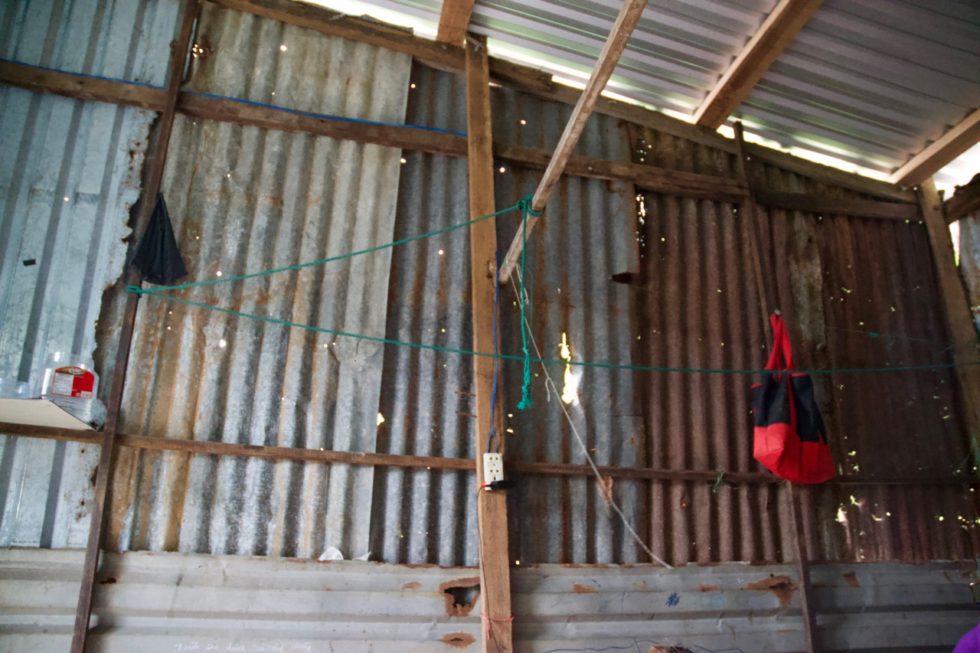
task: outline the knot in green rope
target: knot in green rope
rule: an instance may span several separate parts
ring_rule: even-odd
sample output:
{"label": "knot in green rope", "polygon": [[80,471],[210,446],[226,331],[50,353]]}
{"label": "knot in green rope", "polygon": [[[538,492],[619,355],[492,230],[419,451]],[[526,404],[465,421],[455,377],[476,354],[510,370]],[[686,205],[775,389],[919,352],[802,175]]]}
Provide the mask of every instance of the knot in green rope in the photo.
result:
{"label": "knot in green rope", "polygon": [[143,288],[137,285],[131,284],[126,286],[126,292],[130,293],[139,294],[143,294]]}
{"label": "knot in green rope", "polygon": [[518,200],[516,207],[522,214],[524,220],[529,215],[533,217],[540,217],[544,211],[537,211],[533,209],[533,194],[529,194]]}

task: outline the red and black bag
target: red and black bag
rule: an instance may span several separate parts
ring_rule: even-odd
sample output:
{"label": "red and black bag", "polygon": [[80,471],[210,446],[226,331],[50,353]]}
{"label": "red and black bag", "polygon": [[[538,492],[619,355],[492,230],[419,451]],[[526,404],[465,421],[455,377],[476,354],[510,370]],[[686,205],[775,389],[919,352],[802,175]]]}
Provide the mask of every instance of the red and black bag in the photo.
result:
{"label": "red and black bag", "polygon": [[775,312],[769,317],[774,336],[773,348],[767,363],[763,381],[752,386],[752,410],[754,418],[754,458],[778,476],[795,483],[806,484],[821,483],[835,476],[835,468],[830,452],[824,424],[816,404],[812,379],[808,374],[793,373],[792,350],[788,332],[781,316]]}

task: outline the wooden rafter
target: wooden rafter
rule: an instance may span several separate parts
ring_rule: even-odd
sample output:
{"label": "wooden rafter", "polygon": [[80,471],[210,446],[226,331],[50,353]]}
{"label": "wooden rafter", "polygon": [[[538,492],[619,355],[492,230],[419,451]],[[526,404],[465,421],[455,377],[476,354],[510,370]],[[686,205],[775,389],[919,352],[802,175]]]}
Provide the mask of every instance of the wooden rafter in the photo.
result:
{"label": "wooden rafter", "polygon": [[[552,191],[558,183],[584,128],[586,123],[615,68],[633,30],[637,25],[648,0],[625,0],[590,77],[574,108],[554,153],[533,196],[532,207],[534,211],[542,211],[546,205]],[[525,228],[516,234],[502,263],[500,277],[501,283],[506,283],[520,258],[524,237],[530,234],[539,219],[530,215]]]}
{"label": "wooden rafter", "polygon": [[888,182],[901,185],[915,185],[921,183],[980,141],[980,108],[973,111],[962,121],[953,127],[914,156],[889,177]]}
{"label": "wooden rafter", "polygon": [[476,0],[443,0],[437,35],[437,41],[458,45],[464,42],[474,6]]}
{"label": "wooden rafter", "polygon": [[772,64],[790,43],[820,5],[823,0],[781,0],[722,76],[695,113],[695,122],[700,125],[715,129],[725,122],[729,115],[741,104]]}

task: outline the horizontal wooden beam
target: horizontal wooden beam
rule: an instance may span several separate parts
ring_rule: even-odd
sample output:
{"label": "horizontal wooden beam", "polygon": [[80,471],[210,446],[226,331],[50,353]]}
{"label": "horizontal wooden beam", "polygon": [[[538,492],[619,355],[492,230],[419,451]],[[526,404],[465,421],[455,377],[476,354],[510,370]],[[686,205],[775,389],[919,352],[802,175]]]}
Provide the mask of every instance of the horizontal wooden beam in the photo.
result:
{"label": "horizontal wooden beam", "polygon": [[694,123],[713,129],[718,128],[744,100],[773,63],[791,42],[821,4],[823,0],[780,0],[707,96],[695,113]]}
{"label": "horizontal wooden beam", "polygon": [[980,175],[976,175],[968,184],[957,188],[953,195],[943,203],[943,211],[947,224],[973,214],[980,214]]}
{"label": "horizontal wooden beam", "polygon": [[824,197],[807,193],[795,193],[755,191],[754,197],[758,203],[775,208],[833,215],[833,214],[869,218],[901,220],[920,219],[920,211],[917,206],[909,204],[858,199],[840,199]]}
{"label": "horizontal wooden beam", "polygon": [[[734,179],[666,169],[644,164],[616,162],[588,157],[571,156],[564,168],[567,175],[635,183],[638,188],[648,191],[721,201],[738,202],[746,198],[747,190]],[[497,145],[494,149],[495,156],[499,161],[534,169],[545,169],[552,154],[546,150]]]}
{"label": "horizontal wooden beam", "polygon": [[889,181],[895,184],[906,185],[920,184],[964,152],[980,142],[980,109],[976,109],[960,122],[934,141],[913,157],[890,176]]}
{"label": "horizontal wooden beam", "polygon": [[342,119],[321,118],[268,107],[262,107],[227,99],[208,97],[184,92],[181,95],[177,111],[196,118],[241,124],[268,129],[297,132],[418,151],[455,156],[465,156],[466,138],[453,134],[406,126],[374,124]]}
{"label": "horizontal wooden beam", "polygon": [[[474,459],[378,453],[368,453],[253,445],[212,441],[118,434],[117,445],[137,449],[195,454],[255,458],[277,461],[288,461],[343,464],[438,470],[475,471]],[[784,482],[770,473],[748,472],[722,472],[718,470],[677,470],[639,467],[635,468],[599,465],[601,476],[637,480],[708,482],[720,481],[732,484],[776,484]],[[102,433],[4,423],[0,423],[0,434],[99,445]],[[842,476],[829,481],[830,485],[889,486],[973,486],[980,485],[980,477],[954,478],[893,479],[853,476]],[[595,477],[591,467],[581,464],[529,462],[506,460],[507,468],[515,473],[544,476]]]}
{"label": "horizontal wooden beam", "polygon": [[0,61],[0,83],[16,86],[38,93],[50,93],[81,100],[104,102],[136,107],[153,111],[162,111],[166,104],[166,90],[154,88],[139,84],[107,80],[85,75],[60,72],[27,65]]}

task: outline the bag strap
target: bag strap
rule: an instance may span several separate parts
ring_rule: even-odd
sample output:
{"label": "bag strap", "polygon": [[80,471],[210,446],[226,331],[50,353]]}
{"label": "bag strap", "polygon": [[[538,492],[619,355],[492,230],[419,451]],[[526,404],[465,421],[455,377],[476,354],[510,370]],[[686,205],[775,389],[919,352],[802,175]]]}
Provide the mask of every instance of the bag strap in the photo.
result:
{"label": "bag strap", "polygon": [[792,359],[792,348],[788,331],[786,327],[785,322],[779,313],[774,312],[770,316],[770,323],[773,333],[773,346],[768,360],[765,367],[766,370],[795,370]]}

